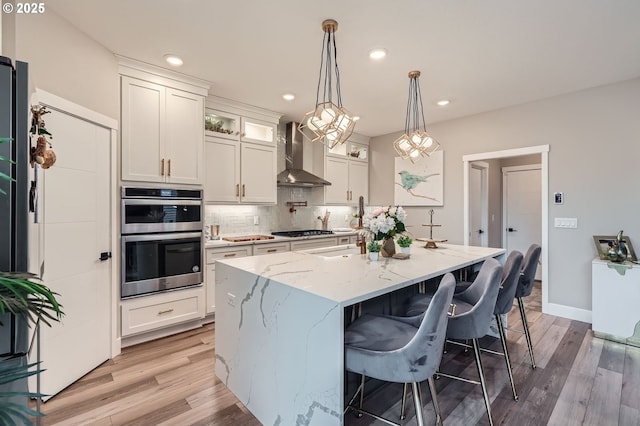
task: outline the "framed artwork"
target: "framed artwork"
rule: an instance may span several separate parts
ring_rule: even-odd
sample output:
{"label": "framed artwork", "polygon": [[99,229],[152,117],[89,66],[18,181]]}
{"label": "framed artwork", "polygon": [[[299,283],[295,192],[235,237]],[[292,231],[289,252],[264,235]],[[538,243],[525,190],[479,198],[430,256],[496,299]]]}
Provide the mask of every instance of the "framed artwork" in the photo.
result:
{"label": "framed artwork", "polygon": [[[610,248],[616,243],[617,239],[615,235],[611,236],[595,235],[593,237],[595,246],[599,256],[600,260],[608,260],[607,253]],[[633,261],[637,261],[636,255],[630,240],[628,236],[623,236],[622,239],[627,248],[627,260]]]}
{"label": "framed artwork", "polygon": [[400,157],[395,157],[394,192],[394,204],[405,206],[443,206],[443,151],[436,151],[431,156],[423,158],[415,164],[408,160],[404,160]]}

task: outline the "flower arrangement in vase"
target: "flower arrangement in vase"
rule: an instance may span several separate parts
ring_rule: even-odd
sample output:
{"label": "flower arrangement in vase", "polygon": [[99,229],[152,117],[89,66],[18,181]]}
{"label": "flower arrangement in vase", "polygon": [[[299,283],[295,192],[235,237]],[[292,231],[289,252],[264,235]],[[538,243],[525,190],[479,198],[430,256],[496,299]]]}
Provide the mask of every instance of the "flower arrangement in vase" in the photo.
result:
{"label": "flower arrangement in vase", "polygon": [[406,228],[404,222],[406,218],[406,211],[400,206],[387,206],[377,208],[370,213],[363,215],[363,229],[359,232],[369,240],[382,240],[382,245],[381,252],[383,257],[392,257],[395,253],[395,244],[394,240],[395,236],[405,232]]}

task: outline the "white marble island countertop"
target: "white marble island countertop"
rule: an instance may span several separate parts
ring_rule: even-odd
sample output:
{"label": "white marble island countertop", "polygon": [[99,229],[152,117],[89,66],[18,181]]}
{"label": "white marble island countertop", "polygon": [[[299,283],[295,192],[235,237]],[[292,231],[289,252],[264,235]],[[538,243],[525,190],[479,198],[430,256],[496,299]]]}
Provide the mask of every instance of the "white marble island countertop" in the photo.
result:
{"label": "white marble island countertop", "polygon": [[264,425],[338,426],[344,424],[344,328],[346,307],[484,260],[489,257],[503,257],[504,250],[443,244],[439,249],[426,249],[417,242],[412,246],[410,259],[381,258],[377,261],[370,261],[353,245],[339,246],[296,252],[284,252],[250,257],[216,260],[215,283],[216,317],[215,337],[216,347],[215,374]]}
{"label": "white marble island countertop", "polygon": [[[411,248],[411,255],[409,259],[381,258],[377,261],[369,261],[367,255],[359,254],[359,248],[351,246],[344,246],[299,252],[278,253],[266,256],[238,258],[218,261],[280,283],[336,302],[342,306],[348,306],[445,273],[471,265],[490,257],[496,257],[504,254],[504,249],[489,248],[442,244],[436,249],[425,249],[422,244],[414,243]],[[340,247],[347,249],[341,251]]]}

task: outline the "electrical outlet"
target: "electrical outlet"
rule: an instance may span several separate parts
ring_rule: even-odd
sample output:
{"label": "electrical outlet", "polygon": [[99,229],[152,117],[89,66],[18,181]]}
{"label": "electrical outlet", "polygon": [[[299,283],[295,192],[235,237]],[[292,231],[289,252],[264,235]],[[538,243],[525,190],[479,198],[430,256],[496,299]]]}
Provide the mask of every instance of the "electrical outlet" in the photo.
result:
{"label": "electrical outlet", "polygon": [[258,215],[254,215],[253,220],[254,225],[259,225],[259,217]]}
{"label": "electrical outlet", "polygon": [[231,293],[227,293],[227,304],[230,306],[235,307],[235,301],[236,297],[235,295]]}

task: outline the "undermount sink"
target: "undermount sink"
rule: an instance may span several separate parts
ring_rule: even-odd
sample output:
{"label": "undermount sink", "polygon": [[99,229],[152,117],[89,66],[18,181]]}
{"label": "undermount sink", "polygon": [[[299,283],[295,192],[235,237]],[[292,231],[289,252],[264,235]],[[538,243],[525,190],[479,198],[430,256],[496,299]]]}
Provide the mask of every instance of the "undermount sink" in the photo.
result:
{"label": "undermount sink", "polygon": [[329,247],[317,248],[301,251],[304,253],[314,254],[315,255],[326,258],[343,257],[348,257],[354,254],[360,254],[360,248],[354,244],[346,244],[348,245],[333,246]]}

